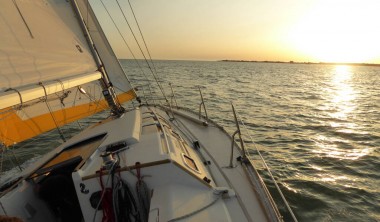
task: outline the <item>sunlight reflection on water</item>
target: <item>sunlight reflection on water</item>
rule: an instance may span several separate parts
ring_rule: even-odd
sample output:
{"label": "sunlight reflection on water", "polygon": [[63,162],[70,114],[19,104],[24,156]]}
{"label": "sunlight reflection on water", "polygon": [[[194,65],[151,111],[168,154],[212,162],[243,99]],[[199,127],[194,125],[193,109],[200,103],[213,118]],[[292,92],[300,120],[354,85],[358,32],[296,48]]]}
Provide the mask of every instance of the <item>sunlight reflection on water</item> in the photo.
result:
{"label": "sunlight reflection on water", "polygon": [[[328,109],[334,111],[327,114],[334,119],[327,123],[338,132],[345,134],[365,134],[365,132],[361,132],[359,127],[350,117],[356,108],[355,99],[358,93],[352,86],[351,82],[353,74],[351,66],[339,65],[331,72],[331,80],[329,89],[323,89],[330,94],[330,106]],[[356,147],[352,149],[348,149],[347,147],[342,147],[341,144],[349,144],[346,146],[350,146],[350,141],[339,137],[339,135],[335,136],[316,135],[314,142],[315,142],[317,149],[313,150],[313,152],[323,156],[340,159],[346,159],[355,160],[371,153],[373,149],[367,148],[360,148]]]}
{"label": "sunlight reflection on water", "polygon": [[333,96],[331,100],[331,104],[336,108],[337,112],[331,114],[332,117],[342,119],[346,119],[349,113],[350,113],[356,108],[354,101],[356,97],[356,92],[351,85],[350,82],[353,74],[350,66],[339,65],[335,67],[334,73],[332,73],[332,81],[333,93],[332,91]]}
{"label": "sunlight reflection on water", "polygon": [[349,141],[335,138],[328,138],[324,136],[320,135],[319,135],[317,140],[315,140],[315,144],[320,149],[315,149],[311,152],[321,155],[325,157],[331,157],[329,158],[356,160],[367,155],[368,155],[374,151],[374,149],[372,148],[363,148],[347,149],[343,149],[337,145],[339,144],[337,143],[349,143]]}

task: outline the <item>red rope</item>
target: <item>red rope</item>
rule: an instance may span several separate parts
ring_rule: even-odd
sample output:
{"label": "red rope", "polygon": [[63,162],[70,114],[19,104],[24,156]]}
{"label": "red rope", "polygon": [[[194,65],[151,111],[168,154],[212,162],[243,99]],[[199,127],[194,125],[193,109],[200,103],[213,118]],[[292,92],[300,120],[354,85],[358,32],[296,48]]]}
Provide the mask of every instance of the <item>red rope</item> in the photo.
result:
{"label": "red rope", "polygon": [[102,191],[102,194],[103,198],[101,204],[103,212],[102,222],[114,222],[115,220],[113,211],[112,196],[112,188],[105,188],[103,183],[102,176],[102,170],[100,170],[100,183]]}

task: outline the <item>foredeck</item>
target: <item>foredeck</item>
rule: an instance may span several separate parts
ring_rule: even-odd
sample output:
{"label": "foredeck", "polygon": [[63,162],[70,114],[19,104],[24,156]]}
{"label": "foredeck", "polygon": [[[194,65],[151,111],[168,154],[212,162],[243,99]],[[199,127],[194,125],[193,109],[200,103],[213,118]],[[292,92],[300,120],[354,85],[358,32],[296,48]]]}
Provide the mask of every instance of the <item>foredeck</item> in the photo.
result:
{"label": "foredeck", "polygon": [[[128,118],[142,123],[128,123],[122,118],[106,122],[108,133],[113,136],[106,137],[105,141],[82,168],[73,174],[74,182],[78,184],[83,183],[90,193],[100,189],[99,180],[100,176],[99,170],[102,166],[102,161],[99,155],[111,144],[122,141],[126,141],[127,147],[118,154],[120,161],[120,166],[117,170],[123,178],[132,186],[138,179],[136,175],[138,168],[151,191],[151,197],[149,221],[175,221],[179,219],[187,221],[270,221],[259,197],[256,192],[259,187],[254,187],[243,165],[235,160],[241,155],[236,147],[233,158],[235,167],[229,168],[229,164],[231,148],[231,138],[223,131],[212,125],[206,127],[198,123],[179,116],[173,118],[160,108],[149,107],[143,107],[139,110],[135,110],[132,118]],[[89,195],[81,193],[76,185],[78,196],[82,209],[85,218],[90,218],[94,215],[94,211],[88,203]],[[86,134],[91,131],[104,132],[102,124],[88,130]],[[191,144],[197,140],[201,148],[198,150]],[[107,181],[107,172],[103,172],[103,181]],[[118,130],[118,125],[123,125],[125,131]],[[100,219],[101,213],[99,213],[96,220]],[[125,124],[131,124],[128,129]],[[134,133],[133,139],[128,139]],[[188,146],[186,142],[190,142]]]}
{"label": "foredeck", "polygon": [[[233,158],[234,168],[229,167],[231,151],[231,138],[221,129],[211,124],[208,126],[201,125],[199,121],[194,121],[181,115],[175,115],[175,120],[173,121],[178,127],[185,128],[185,130],[193,140],[197,140],[199,142],[200,146],[199,152],[203,155],[206,160],[212,162],[208,166],[213,176],[214,181],[217,187],[226,187],[230,188],[236,193],[236,197],[224,201],[230,215],[233,221],[270,221],[264,209],[263,202],[259,197],[257,192],[265,192],[259,187],[254,187],[251,182],[249,176],[241,163],[237,161],[237,157],[241,156],[241,152],[235,146],[234,151]],[[187,113],[184,115],[191,115],[191,113]]]}

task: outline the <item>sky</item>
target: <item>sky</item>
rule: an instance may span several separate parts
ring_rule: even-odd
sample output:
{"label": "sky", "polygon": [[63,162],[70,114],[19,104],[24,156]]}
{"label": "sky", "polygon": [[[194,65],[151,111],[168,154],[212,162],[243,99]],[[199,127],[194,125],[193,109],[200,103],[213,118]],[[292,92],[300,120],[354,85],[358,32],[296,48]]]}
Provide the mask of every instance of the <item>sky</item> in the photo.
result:
{"label": "sky", "polygon": [[[132,6],[151,55],[153,59],[184,60],[220,60],[224,59],[237,60],[313,62],[344,62],[367,63],[380,63],[380,0],[225,0],[129,0]],[[116,1],[122,6],[127,19],[140,43],[141,47],[145,48],[140,36],[128,4],[128,0],[102,0],[112,16],[136,58],[143,58]],[[100,0],[92,0],[91,2],[109,40],[119,58],[133,58],[112,21],[101,4]]]}

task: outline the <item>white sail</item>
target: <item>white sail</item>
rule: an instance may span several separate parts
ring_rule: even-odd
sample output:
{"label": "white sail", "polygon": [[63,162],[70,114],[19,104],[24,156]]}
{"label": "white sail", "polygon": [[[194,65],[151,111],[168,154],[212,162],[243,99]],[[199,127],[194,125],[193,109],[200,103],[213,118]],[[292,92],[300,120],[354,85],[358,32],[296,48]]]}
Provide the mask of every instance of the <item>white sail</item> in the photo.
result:
{"label": "white sail", "polygon": [[128,92],[132,95],[135,96],[132,88],[117,58],[108,41],[106,36],[103,31],[90,4],[89,4],[87,0],[77,0],[78,5],[91,36],[96,46],[97,51],[104,65],[111,82],[114,86],[116,91]]}
{"label": "white sail", "polygon": [[59,92],[63,91],[64,89],[68,89],[97,80],[101,78],[101,72],[96,72],[94,73],[84,74],[76,76],[72,76],[60,79],[59,81],[53,80],[44,82],[43,85],[31,85],[23,87],[18,87],[18,89],[8,90],[0,94],[0,109],[2,109],[13,106],[19,104],[24,102],[22,101],[30,101],[38,98],[43,97]]}
{"label": "white sail", "polygon": [[5,89],[32,84],[49,80],[59,79],[64,77],[87,73],[93,73],[98,69],[92,56],[73,10],[69,2],[60,0],[52,1],[33,0],[35,1],[4,0],[0,9],[0,27],[2,39],[0,43],[0,88],[3,92]]}
{"label": "white sail", "polygon": [[[102,77],[97,61],[97,57],[92,52],[80,23],[79,15],[74,10],[75,1],[71,2],[59,0],[3,0],[0,9],[0,28],[2,39],[0,44],[0,143],[7,146],[30,138],[47,131],[88,116],[108,108],[107,103],[102,96],[102,88],[98,81]],[[134,98],[135,94],[128,82],[120,65],[98,24],[91,10],[88,11],[92,21],[90,30],[104,66],[116,88],[119,102],[124,102]]]}

